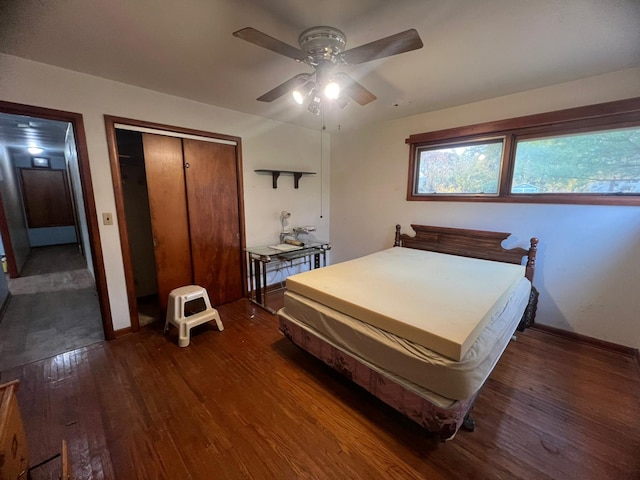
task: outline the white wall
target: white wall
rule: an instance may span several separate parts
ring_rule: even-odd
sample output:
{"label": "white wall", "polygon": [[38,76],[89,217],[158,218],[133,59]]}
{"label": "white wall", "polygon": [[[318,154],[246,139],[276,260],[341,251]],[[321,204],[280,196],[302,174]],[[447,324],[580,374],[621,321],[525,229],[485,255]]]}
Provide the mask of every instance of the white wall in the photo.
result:
{"label": "white wall", "polygon": [[[300,189],[294,189],[291,177],[281,177],[277,191],[271,188],[271,178],[254,173],[254,169],[267,168],[320,171],[320,132],[296,127],[139,88],[7,55],[0,54],[0,99],[7,101],[74,112],[83,114],[94,194],[99,217],[102,212],[116,212],[105,133],[104,114],[242,137],[244,195],[247,241],[248,246],[277,241],[280,210],[290,210],[294,225],[314,224],[318,226],[318,238],[329,238],[329,196],[328,139],[325,140],[324,177],[321,181],[320,175],[305,177],[300,181]],[[130,326],[120,243],[117,226],[101,226],[100,231],[114,330]],[[323,205],[324,218],[320,218],[321,200]]]}
{"label": "white wall", "polygon": [[[8,283],[7,276],[0,269],[0,309],[4,307],[5,302],[9,295]],[[2,145],[0,145],[0,184],[4,181],[2,174],[3,169],[1,167],[3,165],[10,165],[10,161],[9,154],[6,148]],[[2,238],[0,238],[0,253],[3,257],[5,255],[4,246],[2,242]],[[0,185],[0,189],[4,191],[1,185]]]}
{"label": "white wall", "polygon": [[70,178],[77,215],[76,217],[78,222],[77,228],[80,235],[79,243],[81,243],[84,256],[87,263],[87,268],[95,279],[95,276],[92,254],[91,250],[88,227],[80,176],[78,159],[74,132],[71,124],[69,124],[66,132],[64,154],[66,163]]}
{"label": "white wall", "polygon": [[528,239],[533,236],[541,238],[535,283],[541,294],[536,322],[631,347],[640,347],[640,207],[635,207],[445,202],[407,202],[406,198],[409,152],[405,139],[412,134],[640,96],[640,68],[636,68],[462,106],[387,122],[357,130],[332,135],[331,176],[331,223],[332,257],[334,261],[342,261],[391,246],[393,242],[394,225],[398,223],[409,233],[411,223],[513,232],[511,243],[526,247]]}
{"label": "white wall", "polygon": [[[13,162],[10,151],[0,144],[1,153],[0,158],[0,190],[2,194],[2,200],[9,232],[13,258],[18,272],[21,271],[30,253],[30,248],[28,232],[23,207],[23,202],[16,170],[13,166]],[[4,239],[4,245],[9,244],[9,239]]]}

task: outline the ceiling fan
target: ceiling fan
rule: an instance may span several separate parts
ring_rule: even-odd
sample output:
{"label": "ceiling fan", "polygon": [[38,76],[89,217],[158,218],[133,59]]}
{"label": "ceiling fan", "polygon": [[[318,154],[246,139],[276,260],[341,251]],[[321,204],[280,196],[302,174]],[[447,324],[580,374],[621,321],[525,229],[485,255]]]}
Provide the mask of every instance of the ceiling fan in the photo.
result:
{"label": "ceiling fan", "polygon": [[271,102],[292,91],[297,104],[309,102],[308,109],[311,113],[320,114],[322,95],[329,100],[334,101],[343,109],[351,98],[360,105],[365,105],[375,100],[376,96],[344,72],[335,72],[335,67],[355,65],[422,48],[423,42],[415,29],[411,29],[347,50],[345,34],[336,28],[325,26],[316,26],[305,30],[299,35],[299,49],[250,27],[244,28],[233,33],[236,37],[283,55],[310,66],[315,70],[311,73],[300,73],[259,97],[258,101]]}

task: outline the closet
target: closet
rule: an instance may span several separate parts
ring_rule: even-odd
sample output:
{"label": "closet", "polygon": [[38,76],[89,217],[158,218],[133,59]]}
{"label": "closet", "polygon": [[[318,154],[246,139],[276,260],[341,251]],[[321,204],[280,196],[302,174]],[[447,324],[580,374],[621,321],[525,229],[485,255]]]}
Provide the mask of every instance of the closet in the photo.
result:
{"label": "closet", "polygon": [[[166,308],[169,291],[183,285],[196,284],[206,287],[212,304],[217,305],[243,298],[242,210],[238,144],[231,142],[220,142],[117,129],[118,149],[122,174],[124,206],[126,216],[134,281],[136,288],[145,283],[143,277],[150,277],[141,257],[148,256],[146,249],[152,249],[155,270],[151,276],[155,276],[157,299],[163,312]],[[145,188],[147,195],[137,195],[138,200],[132,200],[131,190]],[[138,169],[134,179],[128,172]],[[143,231],[145,221],[151,226]],[[124,182],[137,182],[128,187]],[[148,200],[148,207],[141,204]]]}

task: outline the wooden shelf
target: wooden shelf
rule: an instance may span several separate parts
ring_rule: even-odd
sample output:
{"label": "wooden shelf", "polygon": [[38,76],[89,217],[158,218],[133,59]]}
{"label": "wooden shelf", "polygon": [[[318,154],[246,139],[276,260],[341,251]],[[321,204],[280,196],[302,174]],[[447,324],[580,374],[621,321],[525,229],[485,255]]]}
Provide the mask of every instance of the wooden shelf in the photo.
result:
{"label": "wooden shelf", "polygon": [[293,175],[294,179],[294,188],[299,188],[299,182],[300,178],[304,175],[315,175],[316,172],[290,171],[284,170],[262,169],[256,169],[255,172],[261,174],[272,174],[272,185],[274,189],[277,189],[277,182],[280,175],[283,174]]}

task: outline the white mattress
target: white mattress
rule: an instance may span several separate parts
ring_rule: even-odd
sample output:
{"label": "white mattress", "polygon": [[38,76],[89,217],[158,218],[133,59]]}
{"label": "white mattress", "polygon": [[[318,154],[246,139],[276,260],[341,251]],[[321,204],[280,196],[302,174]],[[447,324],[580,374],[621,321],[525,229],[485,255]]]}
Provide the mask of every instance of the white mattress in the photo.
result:
{"label": "white mattress", "polygon": [[400,247],[394,247],[364,257],[287,277],[287,289],[391,333],[458,361],[464,357],[494,314],[501,308],[524,276],[524,266],[470,258]]}
{"label": "white mattress", "polygon": [[[494,311],[485,328],[469,349],[461,361],[454,361],[425,347],[344,314],[303,296],[289,291],[285,293],[285,307],[278,313],[304,326],[307,330],[343,350],[365,361],[446,399],[461,400],[469,398],[477,392],[484,383],[509,342],[527,305],[531,286],[528,280],[522,277],[509,297],[500,308]],[[446,404],[446,400],[438,397],[437,404]]]}

